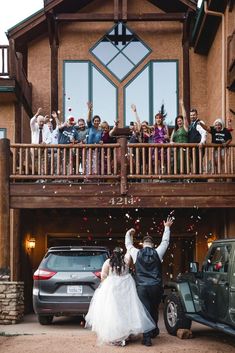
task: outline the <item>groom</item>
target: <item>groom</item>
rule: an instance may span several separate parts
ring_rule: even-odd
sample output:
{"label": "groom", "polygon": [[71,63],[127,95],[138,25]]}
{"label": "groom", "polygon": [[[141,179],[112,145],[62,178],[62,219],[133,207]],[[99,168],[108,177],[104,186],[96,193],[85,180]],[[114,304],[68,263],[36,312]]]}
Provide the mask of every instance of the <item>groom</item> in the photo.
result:
{"label": "groom", "polygon": [[160,245],[155,250],[153,240],[151,236],[145,236],[143,239],[143,249],[138,249],[133,246],[133,237],[135,233],[135,229],[129,229],[126,234],[125,241],[126,248],[133,260],[135,267],[135,277],[138,296],[156,324],[156,328],[149,332],[144,333],[142,343],[146,346],[151,346],[152,344],[151,338],[155,337],[159,334],[158,321],[158,308],[163,294],[162,275],[162,260],[169,244],[170,234],[170,228],[173,223],[174,218],[168,217],[164,224],[165,228]]}

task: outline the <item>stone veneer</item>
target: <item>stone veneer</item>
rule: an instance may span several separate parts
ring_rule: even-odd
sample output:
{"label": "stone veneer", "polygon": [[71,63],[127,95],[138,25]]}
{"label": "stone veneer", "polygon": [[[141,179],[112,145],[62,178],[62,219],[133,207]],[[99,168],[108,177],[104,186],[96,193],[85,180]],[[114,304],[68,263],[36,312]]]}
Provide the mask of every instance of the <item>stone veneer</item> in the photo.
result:
{"label": "stone veneer", "polygon": [[0,324],[15,324],[19,322],[23,318],[24,312],[24,283],[20,282],[0,281]]}

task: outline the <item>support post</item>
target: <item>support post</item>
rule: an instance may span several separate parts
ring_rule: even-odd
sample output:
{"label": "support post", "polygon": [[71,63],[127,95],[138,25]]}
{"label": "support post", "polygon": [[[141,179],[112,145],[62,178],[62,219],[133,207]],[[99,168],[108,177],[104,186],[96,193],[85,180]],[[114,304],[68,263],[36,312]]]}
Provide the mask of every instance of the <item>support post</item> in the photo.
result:
{"label": "support post", "polygon": [[117,138],[121,148],[121,154],[120,159],[121,167],[120,172],[121,170],[120,190],[120,193],[123,195],[127,194],[128,187],[127,184],[127,137],[121,136]]}
{"label": "support post", "polygon": [[188,25],[188,14],[183,24],[183,37],[182,41],[183,51],[183,99],[184,105],[186,112],[186,116],[189,117],[190,107],[191,102],[190,101],[190,68],[189,47],[189,39],[188,30],[189,32]]}
{"label": "support post", "polygon": [[0,269],[2,274],[10,274],[10,211],[9,188],[10,164],[10,140],[3,138],[5,139],[0,139],[0,196],[1,194],[0,201]]}

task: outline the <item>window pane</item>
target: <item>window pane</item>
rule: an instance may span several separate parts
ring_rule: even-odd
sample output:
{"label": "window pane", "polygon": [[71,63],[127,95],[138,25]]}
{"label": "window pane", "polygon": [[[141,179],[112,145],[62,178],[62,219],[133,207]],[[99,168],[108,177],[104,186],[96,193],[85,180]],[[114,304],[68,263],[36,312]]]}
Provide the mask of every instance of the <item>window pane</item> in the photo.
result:
{"label": "window pane", "polygon": [[146,67],[132,82],[125,87],[125,114],[126,120],[125,125],[128,126],[131,120],[132,122],[135,118],[131,111],[131,104],[136,104],[138,113],[141,121],[145,120],[149,121],[149,67]]}
{"label": "window pane", "polygon": [[86,119],[87,113],[87,103],[89,99],[88,90],[88,76],[89,70],[87,62],[65,62],[64,95],[64,112],[65,118],[70,115],[74,116],[77,120],[78,117],[85,117]]}
{"label": "window pane", "polygon": [[112,43],[104,39],[102,42],[100,42],[98,46],[92,50],[93,54],[105,65],[119,52]]}
{"label": "window pane", "polygon": [[161,105],[164,104],[165,111],[167,115],[165,119],[165,124],[174,126],[174,121],[177,114],[177,66],[176,62],[154,62],[153,65],[153,106],[154,116],[161,109]]}
{"label": "window pane", "polygon": [[120,80],[122,80],[128,73],[130,71],[134,68],[134,66],[130,61],[125,58],[123,54],[120,54],[116,57],[115,57],[113,61],[107,66],[114,74]]}
{"label": "window pane", "polygon": [[0,128],[0,139],[7,137],[6,136],[6,129],[4,128]]}
{"label": "window pane", "polygon": [[140,42],[132,41],[132,42],[128,44],[128,45],[123,51],[123,52],[133,63],[137,65],[148,53],[150,51]]}
{"label": "window pane", "polygon": [[92,68],[93,88],[93,108],[94,106],[93,113],[95,115],[99,115],[102,121],[107,121],[112,126],[117,119],[116,102],[116,87],[104,76],[93,66]]}

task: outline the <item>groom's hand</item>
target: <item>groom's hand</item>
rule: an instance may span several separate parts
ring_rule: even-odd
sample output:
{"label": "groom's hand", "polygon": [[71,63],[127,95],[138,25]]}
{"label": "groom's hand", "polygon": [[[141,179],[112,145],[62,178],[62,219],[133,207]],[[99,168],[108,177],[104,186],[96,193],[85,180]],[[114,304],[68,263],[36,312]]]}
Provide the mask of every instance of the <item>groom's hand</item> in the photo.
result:
{"label": "groom's hand", "polygon": [[171,227],[171,226],[173,223],[175,218],[173,217],[168,216],[166,221],[164,221],[164,226],[167,227],[165,226]]}
{"label": "groom's hand", "polygon": [[136,229],[132,228],[128,230],[129,234],[132,236],[136,235],[135,234],[135,230]]}

